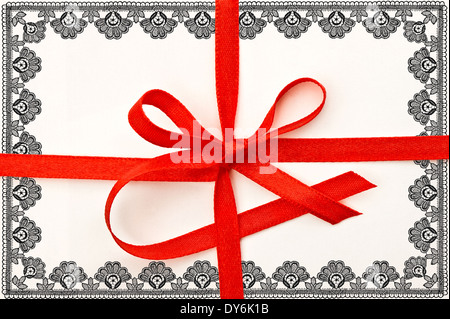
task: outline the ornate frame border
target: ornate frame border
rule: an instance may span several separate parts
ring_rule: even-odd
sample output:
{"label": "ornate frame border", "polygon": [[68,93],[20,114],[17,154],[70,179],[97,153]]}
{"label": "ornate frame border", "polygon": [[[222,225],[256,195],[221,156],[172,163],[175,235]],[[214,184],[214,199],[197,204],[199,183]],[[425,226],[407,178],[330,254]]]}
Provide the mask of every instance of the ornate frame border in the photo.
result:
{"label": "ornate frame border", "polygon": [[[43,103],[35,95],[27,90],[26,83],[34,78],[41,68],[40,58],[28,47],[44,39],[46,32],[55,32],[66,40],[74,40],[87,27],[94,27],[109,40],[119,40],[136,23],[153,39],[165,39],[177,27],[183,26],[199,40],[209,39],[214,31],[214,2],[184,3],[138,3],[120,2],[98,3],[83,2],[73,3],[24,3],[6,3],[2,8],[2,72],[2,105],[3,109],[2,153],[23,152],[40,154],[42,145],[25,130],[27,124],[38,117]],[[315,22],[333,41],[342,38],[359,24],[378,41],[388,37],[393,32],[402,32],[407,40],[418,44],[418,49],[408,61],[408,70],[425,87],[407,102],[408,112],[425,129],[419,134],[436,135],[447,134],[447,17],[447,9],[442,2],[285,2],[242,2],[240,39],[253,39],[271,23],[288,39],[299,39]],[[389,297],[442,297],[448,293],[448,161],[415,161],[423,170],[423,174],[408,188],[409,198],[424,215],[409,231],[409,240],[422,255],[410,258],[404,262],[403,276],[386,261],[374,261],[363,274],[355,275],[343,261],[331,261],[313,277],[296,261],[286,261],[270,275],[266,276],[261,268],[250,261],[242,261],[246,298]],[[138,274],[132,275],[118,262],[108,261],[98,269],[97,273],[88,275],[73,261],[63,261],[52,270],[47,269],[43,260],[27,255],[40,240],[43,231],[25,214],[40,199],[41,189],[32,178],[2,177],[2,232],[3,248],[2,292],[7,297],[122,297],[183,298],[188,297],[219,298],[218,270],[207,261],[196,261],[182,276],[176,275],[162,261],[153,261]],[[437,25],[437,34],[430,37],[420,30],[430,23]],[[26,21],[26,11],[39,11],[40,21]],[[420,10],[424,17],[423,21],[409,21],[413,10]],[[423,288],[411,288],[410,278],[423,278]],[[426,272],[427,263],[438,264],[438,271],[432,275]],[[23,266],[23,276],[13,275],[12,267]],[[23,35],[15,34],[14,27],[23,25]],[[369,9],[375,12],[373,17],[368,16]],[[366,288],[370,281],[375,288]],[[83,11],[80,18],[77,10]],[[327,17],[323,11],[331,12]]]}

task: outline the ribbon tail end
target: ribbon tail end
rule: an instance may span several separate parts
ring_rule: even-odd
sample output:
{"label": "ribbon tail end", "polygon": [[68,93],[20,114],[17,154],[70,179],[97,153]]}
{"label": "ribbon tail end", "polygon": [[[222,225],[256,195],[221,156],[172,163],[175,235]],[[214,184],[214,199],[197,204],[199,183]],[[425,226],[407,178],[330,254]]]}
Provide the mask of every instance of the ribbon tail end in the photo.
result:
{"label": "ribbon tail end", "polygon": [[350,218],[355,217],[362,215],[364,214],[357,211],[352,210],[352,214],[347,216],[340,217],[339,219],[331,220],[328,222],[332,225],[335,225],[340,223],[341,222]]}
{"label": "ribbon tail end", "polygon": [[353,171],[349,171],[348,173],[353,175],[359,179],[359,180],[364,186],[365,190],[369,190],[369,189],[377,187],[377,185],[369,181],[360,175],[356,173]]}
{"label": "ribbon tail end", "polygon": [[[349,171],[349,172],[342,174],[340,177],[344,178],[345,180],[344,184],[348,185],[346,186],[351,186],[352,189],[358,189],[351,195],[357,195],[355,194],[360,193],[376,187],[378,186],[353,171]],[[348,197],[351,196],[350,193]]]}

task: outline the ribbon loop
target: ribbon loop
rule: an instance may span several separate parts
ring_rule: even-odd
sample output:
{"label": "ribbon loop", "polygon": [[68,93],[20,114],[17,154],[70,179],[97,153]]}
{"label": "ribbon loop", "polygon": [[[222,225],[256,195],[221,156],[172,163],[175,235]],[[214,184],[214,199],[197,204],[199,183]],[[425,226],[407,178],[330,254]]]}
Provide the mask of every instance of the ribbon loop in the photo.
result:
{"label": "ribbon loop", "polygon": [[[196,179],[194,172],[201,173],[201,169],[195,169],[191,166],[182,165],[179,169],[155,165],[152,162],[138,165],[117,181],[109,193],[105,207],[105,219],[107,227],[116,243],[124,250],[137,257],[156,260],[178,258],[216,247],[218,243],[218,225],[214,223],[169,240],[157,243],[145,245],[134,245],[123,241],[113,232],[111,222],[111,212],[113,203],[118,193],[131,181],[140,180],[142,176],[172,174],[172,169],[175,169],[178,176],[183,175],[185,181],[202,182],[206,180]],[[295,202],[280,198],[238,214],[238,229],[239,239],[284,222],[312,212],[311,210]],[[353,172],[348,172],[311,186],[316,190],[337,201],[341,200],[372,188],[376,186]],[[208,168],[218,174],[218,166]],[[223,191],[220,185],[215,189],[219,192]]]}
{"label": "ribbon loop", "polygon": [[273,137],[281,135],[299,128],[305,125],[314,119],[322,110],[324,106],[326,98],[326,91],[324,86],[319,82],[314,79],[305,77],[306,78],[300,78],[291,82],[282,89],[275,100],[274,104],[273,104],[259,128],[268,131],[272,128],[273,123],[275,116],[276,111],[282,98],[291,90],[295,87],[305,83],[313,83],[318,86],[321,90],[323,95],[322,100],[318,106],[311,113],[304,117],[291,123],[282,126],[269,133]]}
{"label": "ribbon loop", "polygon": [[[203,136],[208,136],[215,139],[211,134],[205,134],[205,129],[201,125],[182,103],[170,94],[162,90],[152,90],[145,93],[134,105],[130,110],[128,115],[128,119],[131,126],[141,137],[151,143],[162,147],[173,148],[181,139],[186,138],[190,141],[189,145],[193,145],[193,141],[199,141],[203,144],[211,140],[203,141]],[[180,129],[182,133],[173,132],[160,127],[153,123],[146,115],[143,108],[144,105],[152,105],[161,111]]]}

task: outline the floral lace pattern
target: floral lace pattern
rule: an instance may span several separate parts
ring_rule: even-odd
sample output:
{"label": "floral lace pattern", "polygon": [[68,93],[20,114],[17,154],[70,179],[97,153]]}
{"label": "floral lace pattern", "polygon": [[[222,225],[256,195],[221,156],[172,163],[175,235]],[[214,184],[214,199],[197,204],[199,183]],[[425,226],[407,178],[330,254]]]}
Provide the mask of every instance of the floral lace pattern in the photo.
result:
{"label": "floral lace pattern", "polygon": [[[91,23],[97,28],[98,32],[105,35],[106,39],[118,40],[132,28],[137,23],[154,39],[163,39],[177,27],[183,26],[198,39],[209,39],[215,30],[214,7],[213,3],[190,4],[147,5],[140,4],[123,6],[111,5],[101,9],[94,6],[80,7],[69,5],[63,8],[42,8],[37,16],[43,19],[36,21],[26,21],[26,10],[20,10],[11,19],[13,26],[23,24],[23,40],[28,43],[37,43],[44,39],[48,24],[64,39],[74,39]],[[317,23],[324,33],[333,39],[342,39],[356,27],[358,23],[364,27],[367,33],[371,34],[377,39],[387,39],[400,28],[403,22],[404,36],[410,42],[423,43],[427,42],[426,27],[428,23],[436,24],[438,20],[437,16],[429,10],[422,9],[423,21],[412,21],[407,19],[413,15],[410,9],[397,9],[393,10],[372,4],[355,6],[350,9],[326,4],[322,5],[303,5],[299,3],[290,5],[272,5],[268,3],[242,3],[239,21],[241,39],[253,39],[272,23],[286,38],[296,39],[310,27],[313,23]],[[56,11],[63,11],[62,15],[57,15]]]}
{"label": "floral lace pattern", "polygon": [[176,20],[169,18],[161,11],[157,11],[152,14],[150,18],[144,19],[140,22],[141,27],[143,28],[144,32],[148,33],[152,38],[157,39],[162,39],[166,38],[168,34],[173,32],[174,28],[176,27],[178,23]]}
{"label": "floral lace pattern", "polygon": [[[42,154],[42,145],[28,130],[28,124],[38,120],[45,103],[38,99],[39,92],[34,92],[29,82],[36,78],[43,67],[38,44],[55,35],[65,41],[73,41],[83,35],[87,28],[93,28],[102,40],[116,41],[126,36],[130,29],[136,27],[148,35],[149,41],[166,39],[179,27],[200,41],[209,40],[215,31],[214,3],[173,4],[122,4],[65,6],[50,3],[44,6],[29,4],[37,14],[37,19],[32,18],[28,7],[6,4],[3,8],[3,30],[11,29],[3,34],[4,52],[4,94],[8,97],[3,106],[6,122],[4,129],[6,142],[3,146],[3,153]],[[444,226],[447,222],[445,188],[446,161],[414,161],[422,172],[405,191],[411,203],[411,209],[418,217],[405,236],[417,252],[417,256],[407,256],[403,265],[391,265],[385,260],[376,260],[366,266],[365,272],[357,274],[343,260],[332,260],[318,270],[308,269],[298,260],[281,261],[276,269],[264,269],[252,261],[242,261],[243,284],[246,296],[297,296],[318,294],[333,296],[375,296],[427,294],[437,296],[447,295],[447,281],[445,261],[446,236]],[[443,4],[406,5],[364,4],[336,5],[332,3],[293,3],[286,5],[258,2],[241,3],[239,35],[242,40],[257,39],[266,29],[273,28],[288,41],[300,40],[311,28],[318,28],[333,41],[351,37],[355,29],[360,28],[375,41],[384,41],[399,32],[403,40],[418,45],[404,65],[422,87],[418,92],[412,92],[409,101],[405,101],[405,111],[421,129],[420,135],[443,135],[446,129],[443,122],[446,112],[443,100],[444,49],[442,45],[445,41],[446,12]],[[34,179],[5,177],[3,181],[4,211],[4,241],[7,248],[4,254],[4,293],[9,296],[34,294],[38,296],[61,295],[70,291],[72,295],[109,295],[114,291],[127,295],[151,296],[163,294],[179,296],[199,295],[219,297],[218,269],[208,261],[197,260],[182,273],[176,273],[162,261],[151,261],[138,273],[134,274],[118,261],[108,261],[98,266],[97,272],[88,273],[74,260],[61,261],[59,265],[47,265],[43,259],[33,254],[45,234],[29,212],[41,199],[42,189]]]}
{"label": "floral lace pattern", "polygon": [[79,33],[83,32],[87,25],[87,22],[83,19],[79,18],[72,12],[66,12],[61,15],[61,17],[53,20],[49,23],[56,33],[60,34],[63,39],[75,39]]}

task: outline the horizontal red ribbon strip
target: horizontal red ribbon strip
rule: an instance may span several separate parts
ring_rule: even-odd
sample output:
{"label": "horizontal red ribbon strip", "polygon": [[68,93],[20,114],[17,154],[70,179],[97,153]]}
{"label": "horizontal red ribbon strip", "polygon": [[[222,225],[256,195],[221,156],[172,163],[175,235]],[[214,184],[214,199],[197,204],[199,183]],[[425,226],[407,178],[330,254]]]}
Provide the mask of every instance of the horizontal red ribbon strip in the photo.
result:
{"label": "horizontal red ribbon strip", "polygon": [[[437,160],[448,158],[449,150],[449,136],[406,136],[404,137],[351,138],[328,138],[321,139],[307,138],[278,138],[278,162],[348,162],[371,161]],[[82,156],[11,154],[1,154],[0,176],[23,176],[41,178],[115,180],[124,175],[132,169],[149,161],[153,161],[155,165],[159,162],[168,160],[166,158],[136,158],[114,157]],[[217,175],[218,168],[209,167],[192,171],[182,169],[187,167],[194,168],[195,164],[187,165],[180,163],[167,174],[162,175],[150,173],[135,179],[137,180],[158,181],[180,181],[188,179],[199,181],[214,181]]]}

